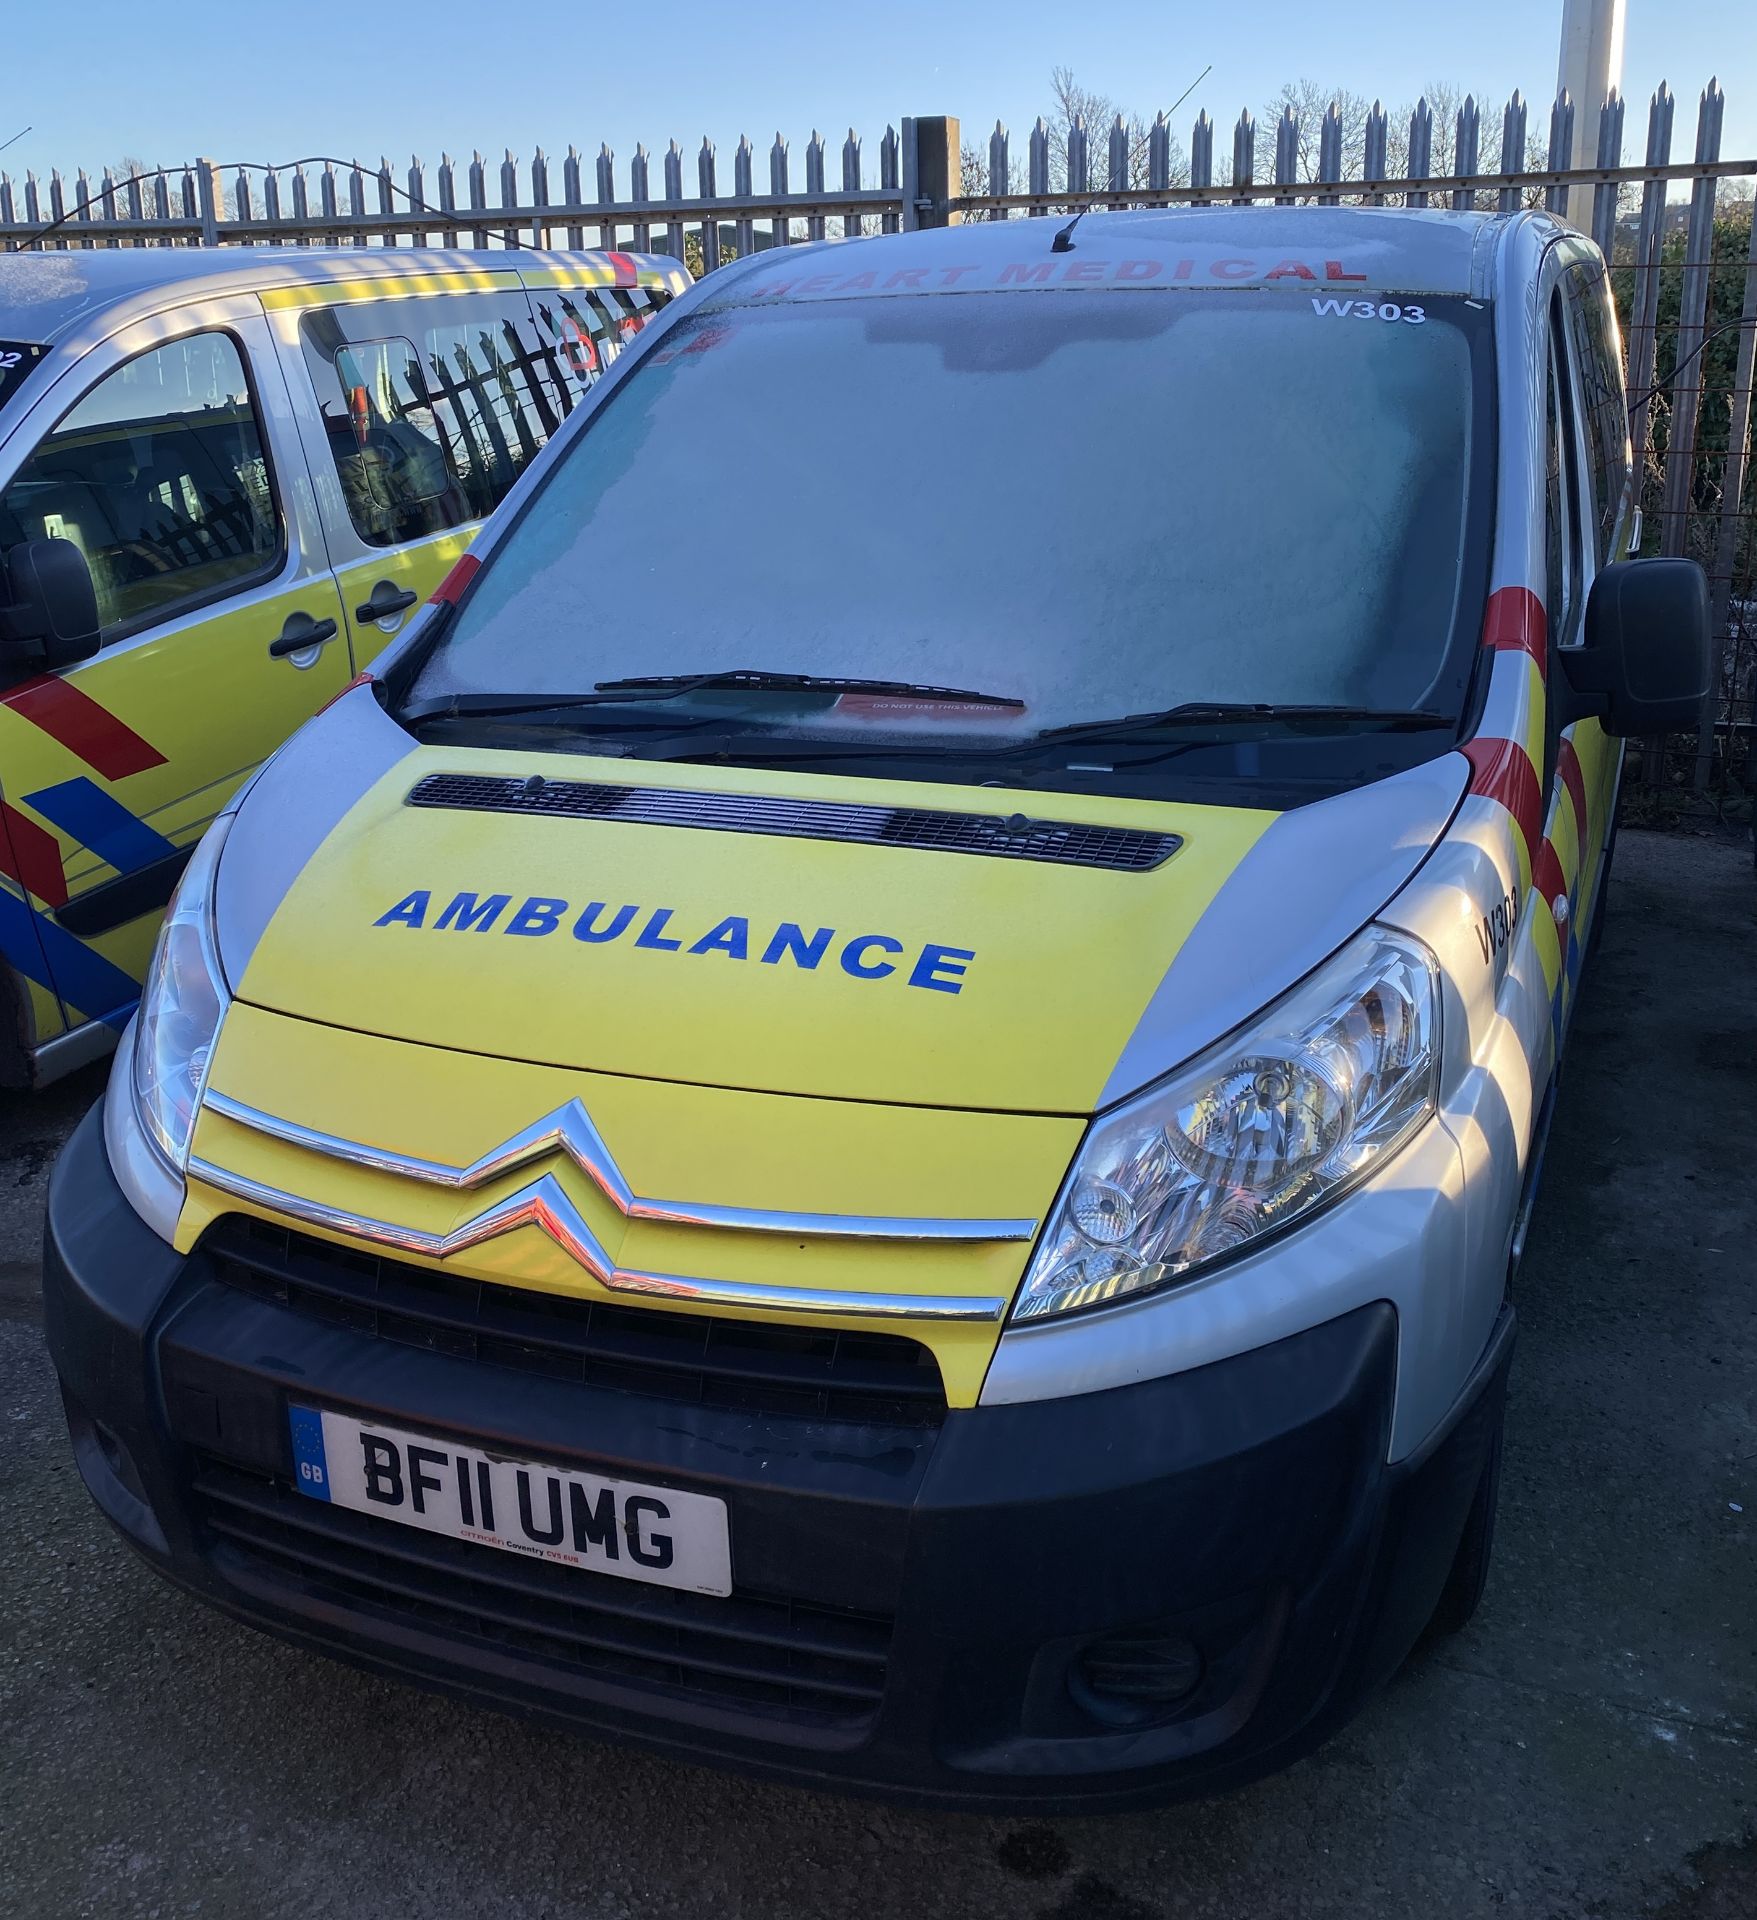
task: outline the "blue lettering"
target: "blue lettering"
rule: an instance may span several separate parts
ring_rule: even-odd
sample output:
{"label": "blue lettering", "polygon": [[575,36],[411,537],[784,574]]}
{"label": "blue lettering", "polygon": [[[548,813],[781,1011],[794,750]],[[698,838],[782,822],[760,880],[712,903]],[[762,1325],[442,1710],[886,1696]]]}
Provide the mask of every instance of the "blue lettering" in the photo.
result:
{"label": "blue lettering", "polygon": [[596,927],[597,918],[605,909],[605,902],[593,902],[586,907],[578,918],[573,929],[574,938],[584,942],[603,943],[615,940],[624,932],[632,920],[637,909],[632,905],[625,905],[619,908],[609,926],[601,930]]}
{"label": "blue lettering", "polygon": [[681,940],[664,937],[663,930],[673,914],[671,908],[662,908],[654,911],[636,939],[636,946],[650,949],[670,951],[679,950],[683,944]]}
{"label": "blue lettering", "polygon": [[689,951],[693,954],[704,954],[717,951],[724,952],[734,959],[743,960],[747,958],[748,920],[741,916],[732,916],[723,920],[706,935],[690,946]]}
{"label": "blue lettering", "polygon": [[490,931],[502,912],[510,904],[510,895],[494,894],[481,899],[472,892],[459,892],[442,912],[436,924],[436,930]]}
{"label": "blue lettering", "polygon": [[807,970],[816,969],[834,936],[834,929],[820,927],[808,941],[797,923],[781,923],[760,958],[763,964],[777,965],[784,955],[790,954],[796,965]]}
{"label": "blue lettering", "polygon": [[526,936],[538,936],[555,932],[568,904],[566,900],[537,896],[526,899],[505,928],[505,933]]}
{"label": "blue lettering", "polygon": [[419,890],[409,894],[375,922],[375,926],[384,926],[395,923],[402,923],[414,928],[424,927],[424,917],[430,901],[430,893],[426,890]]}
{"label": "blue lettering", "polygon": [[908,985],[955,994],[961,991],[962,978],[970,961],[975,957],[973,950],[958,949],[931,943],[925,945],[909,976]]}
{"label": "blue lettering", "polygon": [[887,935],[869,934],[851,939],[845,946],[840,957],[840,964],[846,972],[859,978],[876,979],[885,977],[895,972],[895,965],[888,961],[866,963],[865,956],[870,950],[877,949],[893,954],[902,954],[903,944]]}

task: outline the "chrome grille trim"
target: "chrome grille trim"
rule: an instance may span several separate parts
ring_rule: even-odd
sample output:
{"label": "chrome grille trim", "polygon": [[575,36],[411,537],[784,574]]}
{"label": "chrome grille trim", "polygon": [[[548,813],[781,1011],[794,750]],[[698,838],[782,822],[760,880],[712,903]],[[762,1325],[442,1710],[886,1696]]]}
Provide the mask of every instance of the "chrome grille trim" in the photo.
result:
{"label": "chrome grille trim", "polygon": [[1001,1319],[1007,1303],[1004,1297],[849,1292],[659,1274],[619,1268],[597,1240],[590,1227],[554,1176],[545,1174],[447,1234],[437,1234],[340,1209],[246,1178],[198,1157],[190,1159],[190,1176],[241,1201],[331,1233],[441,1260],[527,1226],[535,1226],[611,1292],[706,1305],[805,1314],[992,1323]]}
{"label": "chrome grille trim", "polygon": [[203,1105],[226,1119],[271,1138],[372,1171],[457,1190],[472,1190],[557,1152],[564,1153],[619,1212],[629,1219],[795,1236],[966,1243],[1028,1241],[1036,1235],[1036,1219],[956,1219],[820,1214],[651,1199],[634,1194],[582,1103],[576,1097],[463,1168],[405,1155],[316,1130],[265,1112],[210,1088]]}
{"label": "chrome grille trim", "polygon": [[436,772],[423,778],[406,795],[407,806],[592,819],[1043,861],[1120,872],[1146,872],[1163,864],[1183,843],[1176,833],[1039,819],[1021,814],[984,814],[588,782]]}

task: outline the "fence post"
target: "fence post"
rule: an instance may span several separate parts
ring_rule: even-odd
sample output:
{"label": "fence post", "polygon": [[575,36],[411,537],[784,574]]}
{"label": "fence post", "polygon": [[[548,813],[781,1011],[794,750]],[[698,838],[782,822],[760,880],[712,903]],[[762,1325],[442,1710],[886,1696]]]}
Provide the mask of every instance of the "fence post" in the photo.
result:
{"label": "fence post", "polygon": [[[1049,189],[1049,135],[1044,119],[1039,116],[1029,136],[1028,151],[1028,192],[1034,196],[1047,196]],[[1028,217],[1043,217],[1048,209],[1041,204],[1033,204],[1027,210]]]}
{"label": "fence post", "polygon": [[[826,154],[825,143],[820,133],[814,127],[806,151],[806,191],[808,196],[821,200],[826,190],[825,166]],[[818,241],[826,237],[827,230],[825,216],[820,211],[807,217],[807,240]]]}
{"label": "fence post", "polygon": [[[429,208],[425,187],[424,164],[418,155],[412,154],[406,178],[406,196],[413,218],[425,215]],[[430,243],[430,229],[420,228],[412,232],[412,243],[423,248]],[[271,174],[268,179],[271,186],[275,177]]]}
{"label": "fence post", "polygon": [[[614,166],[613,154],[606,141],[601,141],[600,150],[596,160],[596,194],[601,207],[610,207],[615,203]],[[599,222],[599,247],[608,250],[617,246],[617,229],[613,219]]]}
{"label": "fence post", "polygon": [[[770,154],[771,193],[778,202],[790,197],[789,170],[789,146],[778,129]],[[790,243],[790,223],[784,207],[778,207],[772,225],[772,245],[779,247]]]}
{"label": "fence post", "polygon": [[[1603,170],[1615,169],[1620,165],[1624,122],[1624,104],[1618,89],[1612,86],[1600,111],[1596,163]],[[1618,188],[1613,184],[1601,184],[1593,189],[1592,210],[1592,236],[1609,262],[1613,252],[1617,213]]]}
{"label": "fence post", "polygon": [[[1376,98],[1363,128],[1363,181],[1381,182],[1387,177],[1389,134],[1388,119],[1381,102]],[[1385,195],[1382,190],[1366,194],[1364,204],[1378,206],[1385,205]]]}
{"label": "fence post", "polygon": [[[989,192],[998,197],[1011,192],[1009,133],[998,118],[989,143]],[[1004,220],[1010,217],[1007,210],[998,208],[988,213],[987,218]]]}
{"label": "fence post", "polygon": [[[664,190],[667,201],[680,202],[683,198],[682,174],[683,160],[681,149],[676,139],[671,138],[664,159]],[[665,251],[681,263],[685,256],[685,237],[682,221],[673,217],[666,225]]]}
{"label": "fence post", "polygon": [[1130,184],[1130,144],[1127,126],[1120,112],[1116,116],[1109,132],[1107,161],[1108,179],[1107,184],[1119,207],[1125,203],[1123,198]]}
{"label": "fence post", "polygon": [[[703,273],[711,272],[721,264],[717,210],[710,205],[702,218],[698,236]],[[705,134],[698,156],[699,198],[710,203],[717,198],[717,176],[716,147]]]}
{"label": "fence post", "polygon": [[[1249,189],[1254,183],[1255,123],[1251,112],[1247,109],[1242,111],[1234,132],[1232,183],[1235,189]],[[1248,203],[1251,197],[1248,191],[1235,192],[1234,198],[1237,203]]]}
{"label": "fence post", "polygon": [[[650,158],[643,143],[638,142],[631,165],[631,199],[644,205],[651,201]],[[640,252],[651,252],[651,225],[646,219],[633,222],[632,241],[633,250]]]}
{"label": "fence post", "polygon": [[[747,202],[754,197],[753,172],[753,147],[747,134],[741,134],[734,158],[733,196],[739,201]],[[734,249],[738,258],[748,258],[755,252],[755,231],[754,220],[747,211],[740,211],[734,218]]]}
{"label": "fence post", "polygon": [[200,225],[201,244],[211,246],[219,244],[218,223],[223,196],[218,165],[211,159],[204,157],[197,161],[196,180]]}
{"label": "fence post", "polygon": [[[1289,104],[1277,124],[1274,175],[1276,186],[1290,189],[1297,181],[1300,125]],[[1283,206],[1294,204],[1294,193],[1287,191],[1276,193],[1274,204]]]}
{"label": "fence post", "polygon": [[[1407,175],[1411,180],[1425,180],[1430,176],[1432,141],[1432,112],[1424,96],[1419,99],[1411,115],[1408,140]],[[1413,208],[1426,208],[1429,204],[1429,193],[1413,189],[1407,193],[1405,204]]]}
{"label": "fence post", "polygon": [[550,229],[545,217],[551,205],[548,160],[545,150],[538,145],[534,151],[531,167],[532,205],[539,210],[539,218],[533,225],[533,245],[538,248],[547,248],[551,241]]}
{"label": "fence post", "polygon": [[[1557,95],[1552,107],[1547,163],[1550,171],[1568,170],[1574,146],[1575,107],[1569,93],[1565,87]],[[1544,199],[1546,210],[1558,218],[1567,217],[1571,196],[1575,205],[1584,205],[1584,188],[1577,193],[1567,187],[1555,186],[1545,190]]]}
{"label": "fence post", "polygon": [[[1463,181],[1474,177],[1479,170],[1480,111],[1472,95],[1467,95],[1456,115],[1453,163],[1455,176]],[[1451,194],[1451,205],[1454,211],[1475,210],[1475,192],[1467,187],[1457,187]]]}
{"label": "fence post", "polygon": [[[388,220],[394,219],[394,186],[388,158],[381,154],[381,163],[377,178],[377,199],[381,216]],[[382,247],[395,247],[398,237],[394,229],[388,228],[379,238]],[[240,185],[241,195],[244,188],[244,176],[240,172]],[[243,201],[241,196],[240,206],[242,210]]]}
{"label": "fence post", "polygon": [[[842,186],[844,191],[857,192],[861,185],[861,140],[851,126],[842,150]],[[842,217],[842,232],[844,237],[858,237],[863,231],[861,215],[850,213]]]}
{"label": "fence post", "polygon": [[1170,128],[1163,109],[1158,114],[1149,134],[1148,155],[1148,185],[1150,190],[1167,189],[1171,186],[1170,154]]}
{"label": "fence post", "polygon": [[[1662,518],[1662,554],[1684,554],[1694,474],[1694,456],[1702,371],[1699,354],[1704,338],[1710,280],[1716,182],[1711,175],[1697,178],[1692,194],[1684,252],[1671,385]],[[1699,164],[1719,159],[1721,95],[1713,80],[1701,96],[1695,158]]]}
{"label": "fence post", "polygon": [[[1516,88],[1504,112],[1500,171],[1505,175],[1520,172],[1524,169],[1527,122],[1527,106],[1521,91]],[[1500,212],[1518,211],[1519,188],[1504,185],[1499,191],[1497,205]]]}
{"label": "fence post", "polygon": [[[1666,188],[1664,180],[1650,180],[1643,190],[1627,348],[1628,383],[1634,402],[1631,411],[1631,436],[1637,474],[1643,473],[1651,432],[1651,388],[1656,365],[1656,329]],[[1669,164],[1673,128],[1674,98],[1664,81],[1651,97],[1645,164],[1652,169]]]}
{"label": "fence post", "polygon": [[[1190,153],[1190,184],[1193,190],[1208,189],[1212,183],[1213,123],[1206,109],[1201,109],[1193,126]],[[1208,203],[1205,195],[1198,193],[1192,200],[1193,205],[1204,205]]]}
{"label": "fence post", "polygon": [[[1318,180],[1321,185],[1333,186],[1342,179],[1342,131],[1339,104],[1332,99],[1320,124],[1319,141]],[[1318,194],[1316,202],[1321,205],[1334,206],[1340,202],[1338,194],[1333,191]]]}
{"label": "fence post", "polygon": [[[450,154],[442,150],[441,163],[438,172],[438,185],[439,207],[442,216],[456,213],[455,166]],[[443,226],[441,230],[441,244],[447,248],[456,248],[459,236],[455,226]]]}
{"label": "fence post", "polygon": [[959,224],[963,215],[949,204],[961,191],[960,122],[956,116],[923,116],[906,118],[902,130],[902,223],[905,231]]}

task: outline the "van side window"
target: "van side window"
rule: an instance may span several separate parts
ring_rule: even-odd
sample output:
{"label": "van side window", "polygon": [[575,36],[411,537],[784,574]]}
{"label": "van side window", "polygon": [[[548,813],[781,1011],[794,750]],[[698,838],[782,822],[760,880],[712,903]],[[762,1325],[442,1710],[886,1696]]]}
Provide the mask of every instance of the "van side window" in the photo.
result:
{"label": "van side window", "polygon": [[1582,568],[1578,543],[1580,516],[1574,443],[1573,408],[1559,298],[1552,307],[1546,389],[1546,584],[1545,607],[1549,641],[1553,647],[1571,644],[1577,636]]}
{"label": "van side window", "polygon": [[652,310],[645,290],[556,290],[526,299],[522,293],[478,293],[354,304],[312,311],[300,330],[305,361],[318,398],[330,450],[354,527],[365,545],[396,546],[482,518],[494,509],[574,405]]}
{"label": "van side window", "polygon": [[1565,274],[1566,309],[1582,404],[1582,427],[1587,456],[1585,530],[1599,565],[1620,557],[1616,545],[1630,470],[1627,405],[1621,350],[1607,276],[1602,268],[1575,264]]}
{"label": "van side window", "polygon": [[637,288],[593,290],[570,289],[536,290],[532,294],[544,364],[555,384],[561,413],[570,412],[575,400],[609,368],[625,343],[646,325],[670,297],[666,290]]}
{"label": "van side window", "polygon": [[261,432],[239,349],[230,335],[208,331],[137,355],[105,377],[47,435],[0,496],[0,549],[29,538],[63,537],[79,546],[91,567],[105,644],[277,572],[283,551],[282,530]]}

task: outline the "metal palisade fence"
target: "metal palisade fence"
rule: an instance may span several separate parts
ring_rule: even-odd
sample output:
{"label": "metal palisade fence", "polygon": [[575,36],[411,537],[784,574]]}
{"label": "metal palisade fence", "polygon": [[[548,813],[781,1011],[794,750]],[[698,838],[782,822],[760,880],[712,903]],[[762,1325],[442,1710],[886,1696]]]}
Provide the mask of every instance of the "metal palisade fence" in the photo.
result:
{"label": "metal palisade fence", "polygon": [[1355,116],[1333,103],[1312,128],[1289,106],[1269,128],[1243,113],[1217,159],[1215,123],[1200,114],[1184,151],[1167,120],[1089,128],[1078,115],[1054,131],[1040,118],[1018,148],[1004,125],[968,145],[952,116],[902,118],[869,147],[851,130],[835,156],[814,131],[796,176],[788,141],[776,135],[759,189],[756,149],[746,136],[732,153],[729,192],[712,142],[688,155],[672,140],[657,162],[639,146],[621,179],[608,145],[589,163],[571,146],[557,169],[540,149],[524,168],[514,159],[373,168],[323,155],[276,167],[199,162],[120,180],[110,172],[0,179],[0,246],[55,249],[204,244],[624,247],[673,254],[699,274],[751,252],[795,243],[976,220],[1041,217],[1095,203],[1113,207],[1318,203],[1486,210],[1540,206],[1589,230],[1609,259],[1622,321],[1646,551],[1696,556],[1709,570],[1721,672],[1718,696],[1698,738],[1649,747],[1632,764],[1634,804],[1648,811],[1749,812],[1757,773],[1757,462],[1753,458],[1752,386],[1757,344],[1757,157],[1722,156],[1723,93],[1714,81],[1700,94],[1692,152],[1674,159],[1675,96],[1663,84],[1649,101],[1644,145],[1615,90],[1597,110],[1592,166],[1574,168],[1576,106],[1564,93],[1536,120],[1520,93],[1490,114],[1471,97],[1440,119],[1425,100],[1396,121],[1379,106]]}

